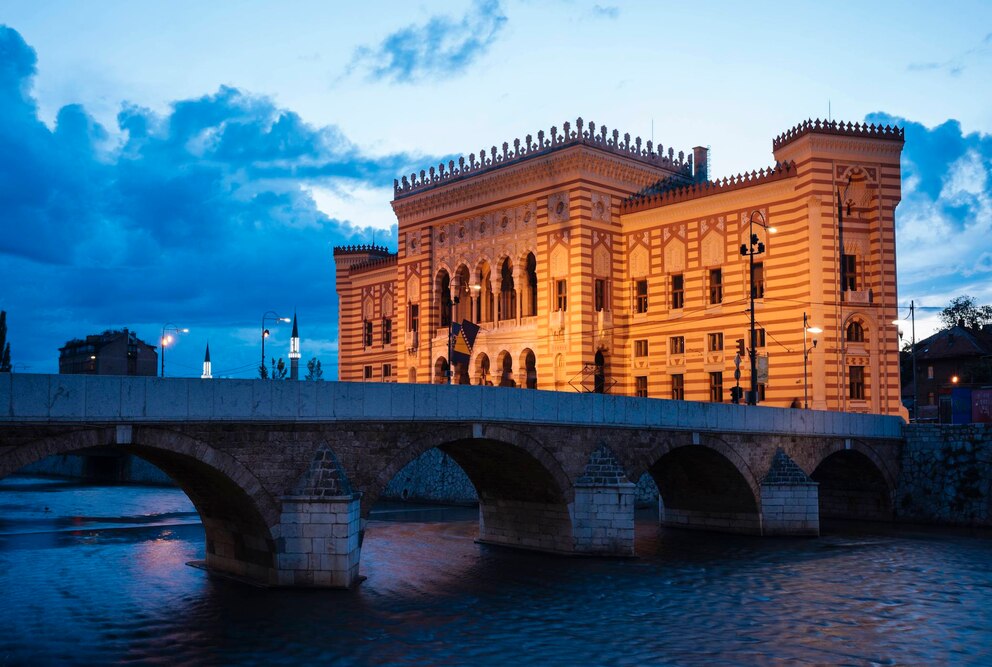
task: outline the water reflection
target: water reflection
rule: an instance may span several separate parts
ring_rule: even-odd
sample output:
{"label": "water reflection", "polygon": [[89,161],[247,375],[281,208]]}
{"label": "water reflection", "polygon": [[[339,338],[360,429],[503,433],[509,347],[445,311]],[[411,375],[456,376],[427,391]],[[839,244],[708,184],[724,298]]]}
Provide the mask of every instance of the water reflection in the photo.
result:
{"label": "water reflection", "polygon": [[367,530],[361,570],[369,579],[354,591],[269,590],[241,585],[182,565],[203,556],[203,532],[187,500],[177,490],[134,487],[89,487],[19,479],[0,483],[0,664],[87,664],[126,661],[204,664],[653,664],[990,664],[992,627],[992,540],[963,533],[847,525],[818,540],[777,540],[659,530],[649,516],[637,522],[638,560],[619,560],[552,557],[477,545],[477,511],[471,508],[378,507]]}

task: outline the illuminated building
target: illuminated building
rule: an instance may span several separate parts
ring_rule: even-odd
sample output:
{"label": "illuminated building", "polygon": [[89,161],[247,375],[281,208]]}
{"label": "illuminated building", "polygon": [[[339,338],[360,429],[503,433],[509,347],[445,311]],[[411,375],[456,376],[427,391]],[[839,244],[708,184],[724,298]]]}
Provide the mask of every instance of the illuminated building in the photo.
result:
{"label": "illuminated building", "polygon": [[[901,129],[815,121],[803,123],[773,140],[774,167],[723,179],[707,179],[707,149],[696,147],[690,156],[580,121],[427,170],[397,181],[392,206],[398,220],[398,253],[371,246],[335,248],[339,310],[339,378],[346,381],[447,382],[448,322],[468,319],[482,326],[469,363],[453,368],[453,382],[572,391],[597,391],[699,401],[730,401],[739,339],[750,349],[750,259],[741,250],[754,250],[754,307],[758,403],[783,407],[801,405],[807,376],[810,408],[901,414],[896,309],[894,210],[900,199]],[[815,349],[805,347],[804,314],[807,324],[820,328]],[[751,372],[746,348],[739,385],[749,389]]]}

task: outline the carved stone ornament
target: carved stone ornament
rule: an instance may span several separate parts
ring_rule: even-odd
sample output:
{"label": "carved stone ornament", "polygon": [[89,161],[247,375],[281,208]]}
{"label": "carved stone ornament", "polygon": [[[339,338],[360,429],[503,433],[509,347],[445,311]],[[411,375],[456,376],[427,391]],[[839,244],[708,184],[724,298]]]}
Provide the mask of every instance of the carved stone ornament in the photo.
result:
{"label": "carved stone ornament", "polygon": [[363,310],[362,308],[363,319],[367,321],[373,319],[374,315],[374,310],[373,301],[370,295],[363,300]]}
{"label": "carved stone ornament", "polygon": [[548,214],[551,221],[556,222],[564,222],[569,220],[569,193],[567,191],[551,194],[548,198]]}
{"label": "carved stone ornament", "polygon": [[554,278],[564,277],[568,275],[568,248],[558,244],[552,252],[550,264],[551,276]]}
{"label": "carved stone ornament", "polygon": [[684,272],[686,267],[686,244],[681,240],[677,238],[666,244],[664,254],[664,270],[668,273],[675,273]]}
{"label": "carved stone ornament", "polygon": [[421,292],[419,276],[415,275],[411,275],[407,281],[406,288],[406,292],[407,300],[412,303],[420,302],[421,296]]}
{"label": "carved stone ornament", "polygon": [[725,244],[723,235],[714,231],[704,237],[701,246],[701,258],[703,266],[718,266],[724,263],[724,250]]}
{"label": "carved stone ornament", "polygon": [[602,277],[607,277],[611,275],[611,256],[609,250],[601,244],[596,246],[593,258],[593,263],[594,275]]}
{"label": "carved stone ornament", "polygon": [[393,315],[393,297],[391,291],[384,294],[382,301],[382,318],[391,318]]}
{"label": "carved stone ornament", "polygon": [[598,221],[607,222],[611,222],[611,199],[610,195],[595,192],[591,192],[592,210],[592,219]]}
{"label": "carved stone ornament", "polygon": [[649,255],[648,250],[643,246],[639,245],[630,252],[629,258],[630,274],[632,278],[639,278],[648,275],[649,271]]}

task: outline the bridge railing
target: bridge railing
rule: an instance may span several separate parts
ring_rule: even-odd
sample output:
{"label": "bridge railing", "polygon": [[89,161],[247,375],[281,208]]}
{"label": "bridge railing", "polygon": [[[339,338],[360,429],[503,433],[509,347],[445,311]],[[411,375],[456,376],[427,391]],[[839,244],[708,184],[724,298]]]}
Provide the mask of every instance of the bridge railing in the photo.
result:
{"label": "bridge railing", "polygon": [[901,438],[904,421],[897,417],[848,413],[558,392],[480,386],[245,380],[66,375],[0,374],[0,423],[25,422],[143,423],[154,422],[252,421],[444,421],[527,422],[570,425],[790,434],[875,438]]}

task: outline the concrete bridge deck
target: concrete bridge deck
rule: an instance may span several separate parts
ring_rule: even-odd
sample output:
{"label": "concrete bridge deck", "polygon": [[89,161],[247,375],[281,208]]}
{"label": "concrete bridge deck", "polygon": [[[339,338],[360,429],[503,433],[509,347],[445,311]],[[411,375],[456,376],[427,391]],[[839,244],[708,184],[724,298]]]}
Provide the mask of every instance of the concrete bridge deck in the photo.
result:
{"label": "concrete bridge deck", "polygon": [[369,510],[392,477],[423,452],[438,447],[463,468],[480,497],[480,541],[568,554],[632,555],[634,482],[647,472],[660,489],[662,522],[683,527],[763,534],[818,535],[820,514],[882,517],[891,512],[892,493],[898,473],[903,421],[892,417],[487,387],[423,385],[0,374],[0,478],[45,457],[97,446],[121,447],[163,469],[187,493],[200,513],[207,537],[208,566],[275,585],[350,586],[357,580],[361,543]]}

